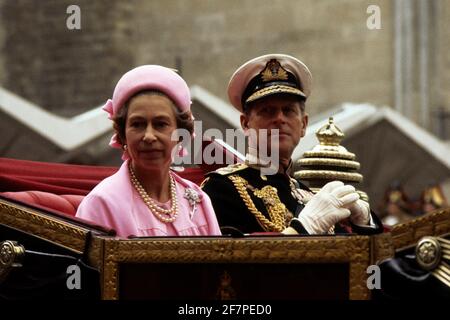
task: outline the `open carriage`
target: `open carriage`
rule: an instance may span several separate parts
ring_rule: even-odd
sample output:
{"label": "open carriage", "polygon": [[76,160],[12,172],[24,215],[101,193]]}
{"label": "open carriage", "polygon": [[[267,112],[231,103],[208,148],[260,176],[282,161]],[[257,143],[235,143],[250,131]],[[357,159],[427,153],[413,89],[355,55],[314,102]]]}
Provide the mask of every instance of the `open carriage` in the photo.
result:
{"label": "open carriage", "polygon": [[[237,238],[229,236],[215,237],[167,237],[119,239],[114,236],[114,231],[74,217],[78,205],[82,199],[97,183],[117,170],[113,167],[83,166],[16,160],[2,158],[0,162],[0,243],[0,297],[9,299],[53,297],[72,299],[299,299],[370,299],[377,296],[368,280],[374,270],[368,267],[410,251],[423,236],[444,236],[450,232],[450,210],[438,210],[405,224],[396,226],[388,232],[373,236],[346,235],[326,236],[286,236],[270,234],[258,234]],[[201,182],[205,173],[202,168],[188,168],[180,174],[197,183]]]}

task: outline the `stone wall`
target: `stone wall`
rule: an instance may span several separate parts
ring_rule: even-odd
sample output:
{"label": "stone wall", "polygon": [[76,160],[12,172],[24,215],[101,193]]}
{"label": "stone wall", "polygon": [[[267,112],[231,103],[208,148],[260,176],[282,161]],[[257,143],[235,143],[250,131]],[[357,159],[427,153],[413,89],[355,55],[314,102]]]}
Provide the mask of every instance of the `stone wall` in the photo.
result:
{"label": "stone wall", "polygon": [[343,1],[262,1],[258,0],[238,1],[168,1],[163,4],[155,1],[146,2],[140,11],[136,13],[136,39],[139,43],[132,47],[140,48],[136,53],[136,63],[163,63],[174,66],[178,56],[182,59],[182,73],[191,84],[196,83],[226,100],[226,86],[231,75],[238,66],[247,60],[259,55],[274,52],[289,53],[302,59],[311,69],[314,79],[313,93],[310,100],[309,109],[313,114],[344,101],[363,102],[392,105],[393,101],[392,26],[392,13],[390,1],[377,1],[382,13],[382,30],[369,30],[366,25],[367,16],[366,9],[370,2],[349,0]]}
{"label": "stone wall", "polygon": [[133,63],[133,51],[125,45],[132,25],[119,23],[129,19],[134,9],[128,2],[99,0],[95,1],[77,0],[76,4],[81,8],[81,30],[69,30],[66,25],[66,19],[70,16],[65,11],[74,1],[60,0],[47,0],[41,1],[19,0],[18,1],[1,1],[1,28],[3,35],[1,53],[1,85],[27,99],[53,112],[64,115],[75,115],[97,106],[106,100],[120,74],[127,70]]}
{"label": "stone wall", "polygon": [[[395,0],[343,0],[339,1],[321,0],[229,0],[175,0],[161,1],[79,0],[75,2],[66,0],[0,0],[0,85],[37,104],[60,115],[75,115],[104,103],[111,95],[116,82],[124,72],[139,64],[161,64],[179,69],[190,85],[199,85],[225,100],[227,83],[234,70],[245,61],[259,55],[274,52],[288,53],[298,57],[309,66],[313,74],[313,90],[307,108],[311,116],[343,102],[365,102],[396,107],[395,82],[395,22],[398,17],[395,11]],[[430,131],[437,132],[439,124],[435,112],[440,106],[450,110],[450,55],[450,33],[447,23],[450,13],[450,0],[435,0],[429,6],[429,54],[428,73],[429,83],[428,112],[429,124],[424,124]],[[412,72],[409,76],[412,90],[403,92],[408,99],[406,104],[407,116],[419,123],[421,113],[418,58],[420,53],[417,15],[420,9],[419,0],[410,0],[413,16]],[[81,30],[69,30],[66,26],[67,6],[77,4],[81,10]],[[369,30],[366,24],[370,14],[366,12],[369,5],[378,5],[381,11],[381,30]]]}
{"label": "stone wall", "polygon": [[279,1],[268,0],[226,1],[182,0],[160,1],[94,1],[80,0],[75,3],[81,8],[81,30],[66,29],[67,7],[72,1],[38,0],[1,1],[0,39],[2,46],[0,57],[1,85],[48,109],[61,114],[75,114],[100,104],[111,95],[114,84],[123,72],[136,65],[150,63],[160,64],[179,68],[190,85],[197,84],[226,100],[227,81],[235,69],[246,60],[265,53],[282,52],[298,56],[311,68],[314,78],[314,86],[308,109],[313,114],[343,101],[364,102],[392,105],[392,10],[389,0],[377,1],[382,13],[382,30],[369,30],[366,26],[368,1],[348,0],[338,2],[305,0]]}
{"label": "stone wall", "polygon": [[434,71],[436,75],[434,78],[434,87],[433,94],[436,98],[433,107],[435,113],[439,107],[445,110],[447,118],[438,125],[435,120],[432,124],[434,131],[438,134],[437,130],[444,130],[443,134],[446,139],[450,139],[450,53],[450,30],[448,26],[448,22],[450,18],[450,1],[446,0],[439,0],[437,3],[438,12],[437,23],[439,27],[438,32],[438,37],[437,53],[438,61],[436,69]]}

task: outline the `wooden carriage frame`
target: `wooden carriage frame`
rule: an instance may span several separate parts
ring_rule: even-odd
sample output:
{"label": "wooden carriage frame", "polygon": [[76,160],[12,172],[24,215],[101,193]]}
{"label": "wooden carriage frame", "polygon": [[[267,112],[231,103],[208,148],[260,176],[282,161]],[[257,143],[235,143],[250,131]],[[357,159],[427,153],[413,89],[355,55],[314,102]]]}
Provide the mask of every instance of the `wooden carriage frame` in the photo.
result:
{"label": "wooden carriage frame", "polygon": [[367,266],[394,256],[397,251],[414,246],[421,237],[429,235],[441,235],[450,233],[450,209],[439,210],[404,224],[397,225],[390,232],[373,236],[276,236],[237,238],[219,237],[141,238],[126,240],[116,238],[89,228],[73,221],[62,219],[42,210],[35,209],[0,198],[0,224],[31,235],[86,257],[88,264],[100,271],[101,299],[120,299],[120,266],[126,264],[140,264],[175,263],[188,263],[211,264],[219,263],[238,264],[319,264],[344,263],[349,265],[348,286],[348,298],[354,300],[370,299],[371,293],[367,286]]}

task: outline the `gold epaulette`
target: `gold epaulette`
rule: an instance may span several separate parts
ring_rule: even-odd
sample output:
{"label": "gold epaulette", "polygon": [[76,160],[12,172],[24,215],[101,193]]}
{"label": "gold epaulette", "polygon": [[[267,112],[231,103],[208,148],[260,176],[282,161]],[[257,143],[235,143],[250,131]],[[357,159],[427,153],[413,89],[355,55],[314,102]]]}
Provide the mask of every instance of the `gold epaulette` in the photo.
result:
{"label": "gold epaulette", "polygon": [[[292,218],[293,216],[281,201],[278,195],[277,189],[269,185],[265,186],[261,189],[257,189],[249,185],[248,181],[238,175],[230,175],[228,177],[233,183],[240,196],[248,210],[253,214],[260,225],[265,231],[274,232],[280,232],[284,230]],[[254,195],[262,200],[271,219],[266,218],[263,213],[260,212],[255,205],[248,192],[248,188],[252,190]]]}
{"label": "gold epaulette", "polygon": [[222,175],[227,175],[232,174],[245,169],[249,167],[247,165],[242,163],[237,163],[239,164],[234,164],[221,168],[218,169],[210,173],[214,173]]}

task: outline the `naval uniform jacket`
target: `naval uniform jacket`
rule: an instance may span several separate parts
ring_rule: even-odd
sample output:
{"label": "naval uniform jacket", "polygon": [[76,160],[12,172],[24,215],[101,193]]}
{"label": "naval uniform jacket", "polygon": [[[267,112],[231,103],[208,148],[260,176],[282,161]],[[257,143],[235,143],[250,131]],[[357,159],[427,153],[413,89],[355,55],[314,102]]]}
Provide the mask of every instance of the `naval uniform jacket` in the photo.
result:
{"label": "naval uniform jacket", "polygon": [[[243,164],[236,164],[208,173],[206,180],[202,183],[202,188],[210,197],[217,217],[223,233],[227,233],[227,229],[236,229],[245,234],[260,232],[279,232],[279,230],[275,230],[265,227],[256,217],[249,208],[251,204],[243,199],[242,194],[233,182],[238,178],[243,178],[248,184],[246,191],[257,210],[270,220],[268,206],[262,198],[257,196],[257,192],[266,186],[271,186],[275,188],[279,199],[292,216],[289,218],[298,217],[305,205],[299,194],[308,194],[313,195],[311,191],[299,181],[285,174],[279,173],[272,175],[262,175],[260,170]],[[334,229],[335,234],[352,232],[360,234],[373,234],[382,232],[382,224],[375,214],[371,213],[375,228],[371,227],[361,227],[348,223],[347,225],[337,224]],[[301,234],[309,234],[297,219],[292,220],[292,223],[288,218],[287,225],[292,227]],[[292,183],[300,192],[294,193],[292,187]]]}

